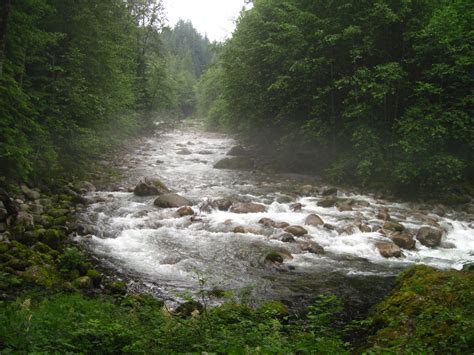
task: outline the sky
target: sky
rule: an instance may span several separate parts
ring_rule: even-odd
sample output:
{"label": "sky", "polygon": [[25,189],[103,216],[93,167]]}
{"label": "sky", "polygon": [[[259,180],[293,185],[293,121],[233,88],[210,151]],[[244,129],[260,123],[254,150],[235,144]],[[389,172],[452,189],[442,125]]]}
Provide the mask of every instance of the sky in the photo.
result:
{"label": "sky", "polygon": [[244,5],[244,0],[164,0],[165,7],[170,27],[174,26],[179,19],[190,20],[195,28],[203,35],[207,35],[210,40],[222,41],[230,37],[235,27],[235,20],[238,18],[240,11]]}

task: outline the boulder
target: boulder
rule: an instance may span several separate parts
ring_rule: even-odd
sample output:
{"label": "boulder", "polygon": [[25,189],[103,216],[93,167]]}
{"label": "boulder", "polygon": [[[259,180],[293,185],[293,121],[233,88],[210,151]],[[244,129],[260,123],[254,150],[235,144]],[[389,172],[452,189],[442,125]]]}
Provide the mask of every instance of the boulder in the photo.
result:
{"label": "boulder", "polygon": [[435,247],[440,245],[442,236],[443,234],[442,230],[429,227],[421,227],[418,231],[416,235],[416,239],[423,245],[429,247]]}
{"label": "boulder", "polygon": [[213,152],[209,150],[200,150],[202,151],[198,151],[197,154],[204,155],[209,155],[213,154]]}
{"label": "boulder", "polygon": [[2,222],[6,221],[6,220],[8,216],[7,210],[3,208],[0,208],[0,221]]}
{"label": "boulder", "polygon": [[330,188],[324,189],[322,192],[322,196],[328,196],[337,195],[338,190],[337,189],[337,188],[332,187]]}
{"label": "boulder", "polygon": [[41,196],[42,195],[38,192],[27,187],[26,185],[22,184],[20,187],[21,190],[26,197],[30,200],[36,200],[40,198]]}
{"label": "boulder", "polygon": [[306,251],[313,254],[324,254],[324,248],[314,241],[305,241],[305,242],[301,244],[301,249],[304,251]]}
{"label": "boulder", "polygon": [[383,229],[391,231],[400,232],[402,232],[405,228],[403,225],[397,222],[391,221],[386,221],[383,226]]}
{"label": "boulder", "polygon": [[200,203],[199,208],[201,211],[210,212],[214,209],[217,209],[221,211],[227,211],[232,205],[232,201],[228,199],[223,198],[221,199],[202,201],[204,202]]}
{"label": "boulder", "polygon": [[273,251],[267,254],[265,258],[266,263],[267,262],[276,263],[283,263],[285,259],[286,260],[290,260],[294,258],[293,257],[290,252],[289,252],[285,250],[281,250],[279,251]]}
{"label": "boulder", "polygon": [[258,221],[259,224],[262,224],[269,227],[274,227],[275,225],[275,221],[271,220],[273,219],[267,218],[263,218]]}
{"label": "boulder", "polygon": [[339,228],[337,228],[337,231],[341,236],[342,234],[351,235],[356,233],[358,228],[354,225],[350,224],[345,224],[345,225]]}
{"label": "boulder", "polygon": [[324,221],[318,215],[314,214],[311,214],[307,216],[305,220],[305,225],[309,225],[314,226],[324,225]]}
{"label": "boulder", "polygon": [[242,156],[247,155],[247,151],[240,145],[239,145],[231,148],[227,153],[227,155],[232,156]]}
{"label": "boulder", "polygon": [[134,190],[134,194],[138,196],[148,196],[159,195],[169,193],[169,189],[157,178],[145,178],[144,180],[138,183]]}
{"label": "boulder", "polygon": [[262,235],[264,234],[263,230],[258,228],[252,227],[251,227],[238,226],[233,229],[233,233],[240,233],[244,234],[249,233],[251,234]]}
{"label": "boulder", "polygon": [[276,222],[274,226],[276,228],[283,229],[289,226],[289,223],[285,222]]}
{"label": "boulder", "polygon": [[370,226],[366,224],[362,223],[361,222],[358,226],[359,230],[363,233],[368,233],[372,232],[372,230]]}
{"label": "boulder", "polygon": [[384,209],[380,209],[378,212],[376,217],[379,219],[387,221],[390,220],[390,216],[388,212],[388,210]]}
{"label": "boulder", "polygon": [[380,242],[376,244],[376,246],[379,252],[383,257],[387,258],[394,257],[398,258],[402,256],[401,250],[398,246],[391,242]]}
{"label": "boulder", "polygon": [[92,288],[93,284],[92,279],[88,276],[83,276],[74,280],[73,283],[74,286],[80,289],[88,289]]}
{"label": "boulder", "polygon": [[244,214],[245,213],[259,213],[266,212],[267,208],[264,205],[256,203],[236,203],[231,206],[230,211],[234,213]]}
{"label": "boulder", "polygon": [[296,241],[294,237],[289,233],[282,233],[276,238],[282,242],[290,243],[294,243]]}
{"label": "boulder", "polygon": [[185,206],[180,208],[176,211],[176,214],[181,217],[187,216],[191,216],[195,214],[194,210],[190,207],[189,206]]}
{"label": "boulder", "polygon": [[304,228],[300,226],[296,225],[291,225],[285,228],[284,227],[284,231],[298,237],[302,236],[308,233],[308,231]]}
{"label": "boulder", "polygon": [[17,226],[23,229],[28,230],[32,230],[34,227],[34,220],[32,215],[28,213],[24,212],[19,212],[16,219],[15,224]]}
{"label": "boulder", "polygon": [[246,170],[250,170],[254,168],[254,162],[252,159],[245,157],[233,157],[231,158],[225,158],[221,160],[214,164],[214,168],[219,169],[227,169]]}
{"label": "boulder", "polygon": [[191,205],[191,202],[185,198],[177,194],[173,193],[167,193],[160,196],[154,201],[154,205],[158,207],[165,208],[175,208],[180,207],[187,206]]}
{"label": "boulder", "polygon": [[96,191],[96,187],[91,183],[87,181],[82,181],[75,184],[74,187],[77,191],[79,191],[83,193]]}
{"label": "boulder", "polygon": [[404,232],[395,232],[390,234],[390,238],[398,247],[409,250],[414,249],[416,243],[413,237],[413,236],[408,233]]}
{"label": "boulder", "polygon": [[337,202],[337,205],[336,203],[337,208],[340,212],[351,211],[353,210],[352,206],[351,206],[349,201],[340,201],[342,202]]}
{"label": "boulder", "polygon": [[290,209],[295,212],[301,211],[301,210],[303,206],[301,203],[295,203],[290,205]]}
{"label": "boulder", "polygon": [[318,202],[317,204],[318,206],[326,208],[333,207],[335,206],[337,202],[336,198],[332,197],[327,197],[329,198],[325,198],[319,201]]}
{"label": "boulder", "polygon": [[203,312],[204,308],[202,304],[196,301],[192,300],[179,305],[176,309],[175,312],[178,316],[183,317],[188,317],[192,316],[197,315]]}

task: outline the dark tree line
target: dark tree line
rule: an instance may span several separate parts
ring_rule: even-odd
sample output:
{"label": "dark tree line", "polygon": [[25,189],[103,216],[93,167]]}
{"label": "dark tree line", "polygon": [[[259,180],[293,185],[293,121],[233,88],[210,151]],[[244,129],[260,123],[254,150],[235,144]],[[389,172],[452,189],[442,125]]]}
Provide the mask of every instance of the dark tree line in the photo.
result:
{"label": "dark tree line", "polygon": [[333,179],[409,190],[444,191],[454,183],[473,178],[474,144],[473,88],[474,56],[473,44],[474,2],[466,0],[419,0],[413,1],[393,0],[359,1],[255,0],[253,9],[243,12],[234,35],[225,45],[219,61],[200,81],[198,96],[200,104],[213,125],[235,129],[253,138],[272,137],[271,143],[276,151],[308,152],[307,161],[318,165]]}

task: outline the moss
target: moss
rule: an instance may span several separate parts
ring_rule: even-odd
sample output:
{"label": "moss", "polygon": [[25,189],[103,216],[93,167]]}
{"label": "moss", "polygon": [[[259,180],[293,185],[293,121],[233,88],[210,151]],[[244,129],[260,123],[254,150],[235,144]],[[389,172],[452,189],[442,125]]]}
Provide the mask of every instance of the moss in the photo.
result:
{"label": "moss", "polygon": [[121,295],[125,294],[127,291],[127,286],[125,282],[121,281],[115,281],[108,285],[108,289],[112,292],[110,293]]}
{"label": "moss", "polygon": [[59,216],[61,217],[54,218],[53,224],[57,226],[62,226],[66,225],[67,221],[68,221],[68,217],[66,216]]}
{"label": "moss", "polygon": [[274,301],[269,301],[265,303],[258,308],[258,312],[267,316],[283,319],[289,315],[289,311],[287,306],[282,303],[283,302],[272,300]]}
{"label": "moss", "polygon": [[405,353],[433,352],[440,353],[462,353],[474,347],[474,304],[472,293],[474,286],[474,274],[470,272],[462,272],[453,270],[445,271],[439,271],[426,266],[417,266],[407,270],[400,275],[392,294],[388,297],[375,308],[370,320],[376,327],[375,334],[369,339],[370,347],[369,352],[377,352],[381,350]]}
{"label": "moss", "polygon": [[73,286],[76,287],[80,289],[88,289],[92,288],[93,284],[92,280],[90,277],[86,276],[82,276],[77,278],[73,281]]}
{"label": "moss", "polygon": [[40,241],[41,241],[50,247],[54,249],[58,249],[60,246],[63,235],[63,234],[60,230],[56,229],[50,229],[46,230]]}
{"label": "moss", "polygon": [[102,277],[101,273],[94,269],[90,269],[86,271],[86,276],[90,278],[94,287],[99,287],[101,283],[102,279]]}
{"label": "moss", "polygon": [[42,286],[49,288],[60,285],[61,281],[55,269],[50,265],[33,265],[24,271],[21,275],[22,278],[37,285]]}
{"label": "moss", "polygon": [[283,257],[277,252],[271,252],[266,255],[265,260],[274,263],[283,263]]}

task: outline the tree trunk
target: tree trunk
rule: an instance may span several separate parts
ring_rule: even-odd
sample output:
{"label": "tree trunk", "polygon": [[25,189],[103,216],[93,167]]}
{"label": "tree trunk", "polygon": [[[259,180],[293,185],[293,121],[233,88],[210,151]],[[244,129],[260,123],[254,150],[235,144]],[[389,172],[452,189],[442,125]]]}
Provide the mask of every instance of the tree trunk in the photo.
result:
{"label": "tree trunk", "polygon": [[1,5],[0,20],[0,77],[2,76],[3,70],[3,65],[5,58],[5,52],[6,36],[8,28],[8,21],[13,1],[14,0],[2,0],[3,4]]}

